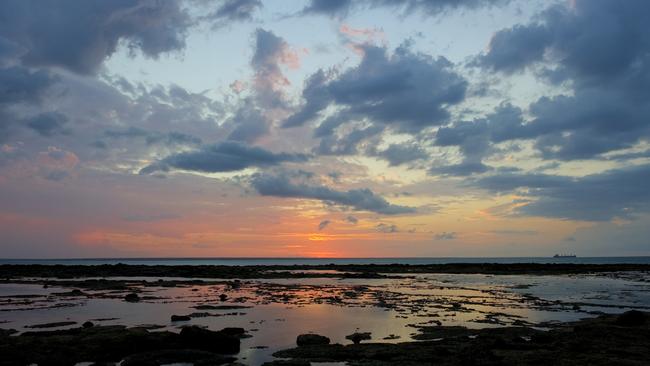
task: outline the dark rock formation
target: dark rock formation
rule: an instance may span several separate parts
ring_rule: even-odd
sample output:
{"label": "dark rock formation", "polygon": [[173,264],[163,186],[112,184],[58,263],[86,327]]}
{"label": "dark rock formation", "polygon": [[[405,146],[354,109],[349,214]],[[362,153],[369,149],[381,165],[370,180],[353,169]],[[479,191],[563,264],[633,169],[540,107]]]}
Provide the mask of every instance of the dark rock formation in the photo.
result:
{"label": "dark rock formation", "polygon": [[297,337],[296,342],[298,346],[322,345],[326,345],[330,343],[330,339],[324,336],[316,334],[302,334]]}
{"label": "dark rock formation", "polygon": [[171,316],[171,320],[172,322],[183,321],[190,321],[191,319],[191,317],[187,315],[173,315]]}
{"label": "dark rock formation", "polygon": [[217,332],[208,330],[197,326],[189,326],[183,328],[180,333],[180,337],[184,345],[191,348],[226,354],[234,354],[239,352],[240,346],[240,342],[239,338],[221,331]]}
{"label": "dark rock formation", "polygon": [[630,311],[620,315],[606,315],[596,318],[561,324],[547,332],[525,327],[512,327],[477,329],[469,329],[462,327],[423,327],[418,338],[424,341],[392,344],[381,343],[313,345],[308,347],[299,347],[274,353],[274,356],[288,360],[269,362],[266,366],[290,365],[295,361],[297,366],[312,362],[345,362],[350,366],[384,366],[397,365],[404,366],[429,365],[452,366],[497,366],[570,365],[575,366],[598,365],[650,365],[650,313]]}
{"label": "dark rock formation", "polygon": [[140,298],[138,294],[134,293],[128,293],[124,298],[125,301],[130,302],[139,302],[140,300]]}
{"label": "dark rock formation", "polygon": [[365,340],[369,340],[373,337],[371,337],[371,333],[367,332],[359,333],[361,332],[356,332],[354,333],[346,336],[345,338],[351,341],[355,344],[359,344],[361,341]]}

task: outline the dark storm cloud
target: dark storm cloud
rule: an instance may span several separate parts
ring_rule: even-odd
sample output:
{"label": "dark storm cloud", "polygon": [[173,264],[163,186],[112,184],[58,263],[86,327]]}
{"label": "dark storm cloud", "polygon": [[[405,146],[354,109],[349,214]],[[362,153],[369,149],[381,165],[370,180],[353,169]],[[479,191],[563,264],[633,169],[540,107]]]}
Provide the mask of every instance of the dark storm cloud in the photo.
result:
{"label": "dark storm cloud", "polygon": [[501,30],[494,35],[488,51],[473,62],[487,70],[508,73],[530,68],[540,77],[552,83],[562,83],[573,88],[571,95],[544,97],[529,105],[531,119],[528,123],[514,127],[499,139],[489,127],[492,143],[515,138],[535,139],[535,146],[544,158],[566,160],[595,158],[604,153],[630,147],[650,137],[650,33],[646,30],[650,21],[650,3],[646,1],[577,0],[570,5],[553,5],[541,14],[538,22]]}
{"label": "dark storm cloud", "polygon": [[541,174],[503,174],[480,178],[474,181],[474,185],[496,193],[516,192],[526,198],[521,202],[526,204],[516,210],[518,214],[577,220],[600,221],[610,220],[614,218],[630,218],[639,213],[647,213],[650,209],[650,191],[647,186],[650,179],[650,165],[640,165],[631,167],[610,170],[602,173],[589,175],[579,178]]}
{"label": "dark storm cloud", "polygon": [[256,189],[259,194],[268,196],[298,198],[319,200],[328,203],[351,207],[357,210],[369,211],[381,214],[392,215],[412,213],[416,212],[415,208],[390,204],[386,199],[373,193],[370,189],[353,189],[346,191],[341,191],[335,190],[323,185],[301,179],[291,179],[290,174],[286,173],[280,174],[258,173],[252,176],[251,181],[251,185]]}
{"label": "dark storm cloud", "polygon": [[407,47],[400,47],[390,56],[384,48],[368,45],[360,46],[365,54],[359,66],[347,70],[339,75],[328,80],[321,71],[310,78],[304,93],[305,103],[296,113],[285,121],[284,127],[298,126],[313,120],[323,109],[332,104],[339,106],[341,110],[327,122],[333,126],[320,128],[319,135],[323,136],[333,132],[339,125],[351,121],[367,119],[378,125],[389,126],[401,132],[417,133],[425,128],[446,123],[450,115],[448,108],[463,101],[467,87],[467,81],[452,69],[453,65],[443,57],[435,58],[411,52]]}
{"label": "dark storm cloud", "polygon": [[194,151],[184,152],[171,155],[140,170],[140,174],[148,174],[159,171],[168,171],[174,169],[209,173],[238,171],[250,167],[261,167],[277,165],[284,162],[303,162],[307,160],[309,156],[302,154],[276,153],[257,147],[250,146],[240,143],[232,141],[227,141],[212,145],[208,145]]}
{"label": "dark storm cloud", "polygon": [[69,0],[44,3],[36,0],[7,0],[0,2],[0,37],[12,43],[20,49],[20,58],[23,64],[31,66],[60,66],[75,72],[86,74],[96,72],[103,61],[115,52],[119,43],[124,42],[133,50],[140,50],[145,56],[156,57],[162,53],[182,49],[184,45],[185,34],[190,24],[189,16],[180,8],[180,2],[172,1],[140,0],[116,0],[112,1],[92,0]]}
{"label": "dark storm cloud", "polygon": [[351,10],[368,8],[383,7],[388,7],[399,10],[406,14],[414,12],[420,12],[427,15],[436,15],[446,11],[461,8],[475,8],[483,6],[488,6],[507,3],[509,0],[355,0],[311,0],[301,13],[305,14],[321,14],[336,17],[342,17],[347,15]]}

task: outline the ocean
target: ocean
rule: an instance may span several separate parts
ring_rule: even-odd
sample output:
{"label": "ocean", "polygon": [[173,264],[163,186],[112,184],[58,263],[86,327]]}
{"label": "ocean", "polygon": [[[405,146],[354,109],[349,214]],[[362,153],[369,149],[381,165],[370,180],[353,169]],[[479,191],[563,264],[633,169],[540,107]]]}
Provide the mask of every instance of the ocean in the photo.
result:
{"label": "ocean", "polygon": [[63,259],[0,259],[0,264],[31,264],[54,265],[94,265],[115,264],[146,265],[220,265],[233,266],[256,265],[321,265],[334,264],[338,265],[359,264],[402,264],[417,265],[455,263],[562,263],[589,264],[650,264],[650,256],[629,256],[627,257],[580,257],[564,258],[542,257],[448,257],[380,258],[85,258]]}

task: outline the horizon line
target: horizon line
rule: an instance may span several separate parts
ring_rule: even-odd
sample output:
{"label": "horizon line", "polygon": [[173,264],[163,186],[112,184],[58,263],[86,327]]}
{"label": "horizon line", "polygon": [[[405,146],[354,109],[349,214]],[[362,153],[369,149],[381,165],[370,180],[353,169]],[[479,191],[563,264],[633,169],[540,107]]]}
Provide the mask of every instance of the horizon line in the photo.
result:
{"label": "horizon line", "polygon": [[[427,256],[405,257],[394,257],[390,256],[382,257],[71,257],[33,258],[0,258],[0,261],[7,260],[41,260],[45,261],[50,260],[135,260],[286,260],[306,259],[313,260],[322,260],[369,259],[477,259],[510,258],[514,259],[519,258],[546,258],[553,259],[552,255],[547,256],[447,256],[433,257]],[[603,255],[599,256],[579,256],[575,258],[637,258],[650,257],[650,255],[624,255],[614,256]]]}

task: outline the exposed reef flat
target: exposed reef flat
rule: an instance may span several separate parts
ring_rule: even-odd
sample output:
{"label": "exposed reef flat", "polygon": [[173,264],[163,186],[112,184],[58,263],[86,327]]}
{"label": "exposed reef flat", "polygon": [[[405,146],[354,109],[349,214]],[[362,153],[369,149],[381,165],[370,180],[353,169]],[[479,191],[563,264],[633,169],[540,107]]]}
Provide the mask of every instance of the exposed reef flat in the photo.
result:
{"label": "exposed reef flat", "polygon": [[[648,364],[648,312],[650,308],[650,270],[645,265],[453,265],[271,266],[256,267],[108,265],[104,266],[0,266],[0,338],[0,364],[72,365],[76,362],[94,362],[98,365],[147,365],[176,364],[211,365],[215,364],[274,365],[305,365],[322,360],[339,365],[441,365],[588,364]],[[589,320],[585,318],[626,312],[624,316],[611,315]],[[294,343],[302,346],[287,351]],[[593,355],[600,351],[602,359]]]}
{"label": "exposed reef flat", "polygon": [[[275,352],[274,356],[283,359],[269,362],[264,365],[308,365],[312,362],[346,362],[349,366],[386,365],[541,365],[648,365],[650,361],[650,312],[629,311],[620,315],[607,315],[575,322],[557,324],[551,330],[543,331],[528,327],[508,327],[476,330],[460,327],[428,326],[419,328],[419,342],[389,343],[329,344],[329,339],[320,336],[317,342],[300,342],[296,348]],[[239,351],[239,339],[243,334],[243,329],[229,328],[215,332],[192,326],[184,328],[179,333],[165,332],[153,332],[139,327],[129,328],[121,326],[101,326],[42,332],[26,332],[14,337],[7,331],[0,332],[0,365],[35,364],[41,365],[71,366],[79,362],[95,362],[106,365],[122,361],[122,365],[154,365],[183,362],[198,365],[231,364],[235,359],[229,355]]]}
{"label": "exposed reef flat", "polygon": [[631,311],[618,316],[608,315],[576,322],[559,324],[548,332],[526,327],[489,328],[477,330],[460,327],[422,327],[418,339],[432,339],[427,341],[390,344],[385,343],[335,344],[323,344],[303,346],[277,352],[273,355],[284,360],[268,362],[265,366],[282,365],[308,365],[312,362],[346,362],[348,366],[431,365],[455,366],[461,365],[650,365],[650,313]]}
{"label": "exposed reef flat", "polygon": [[168,363],[191,362],[197,365],[217,365],[229,363],[236,359],[232,356],[240,351],[240,340],[231,330],[212,331],[193,326],[185,327],[178,333],[165,331],[155,332],[139,327],[127,328],[123,326],[91,326],[63,330],[39,332],[25,332],[18,336],[11,336],[5,331],[0,331],[0,365],[22,365],[37,364],[41,366],[71,366],[81,362],[96,362],[100,364],[113,364],[123,360],[122,365],[156,365]]}
{"label": "exposed reef flat", "polygon": [[370,264],[364,265],[261,265],[239,266],[207,265],[127,265],[123,264],[107,265],[0,265],[0,278],[40,277],[53,278],[102,277],[120,276],[125,277],[143,276],[150,277],[216,278],[225,279],[252,279],[325,277],[346,278],[377,278],[388,277],[392,274],[419,274],[428,273],[513,275],[517,274],[538,275],[580,274],[591,273],[650,271],[650,264],[550,264],[528,263],[505,264],[497,263],[456,263],[452,264],[412,265],[403,264],[375,265]]}

